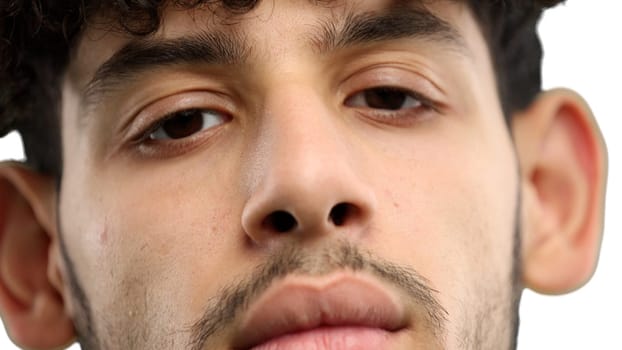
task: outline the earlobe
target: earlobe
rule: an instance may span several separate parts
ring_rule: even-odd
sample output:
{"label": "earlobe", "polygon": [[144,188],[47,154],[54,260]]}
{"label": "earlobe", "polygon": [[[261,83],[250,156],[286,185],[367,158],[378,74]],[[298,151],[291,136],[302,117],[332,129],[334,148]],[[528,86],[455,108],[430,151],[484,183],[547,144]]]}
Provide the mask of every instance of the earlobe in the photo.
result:
{"label": "earlobe", "polygon": [[523,279],[525,286],[542,293],[553,294],[565,293],[578,288],[588,281],[594,272],[598,258],[602,231],[606,169],[606,150],[600,133],[589,108],[580,96],[569,90],[554,90],[541,94],[528,109],[514,117],[512,127],[521,169],[523,250]]}
{"label": "earlobe", "polygon": [[57,243],[55,217],[55,193],[53,180],[30,170],[20,163],[0,163],[0,312],[9,334],[16,344],[23,347],[37,349],[53,349],[68,344],[74,337],[73,325],[65,310],[59,279],[50,277],[58,274],[49,270],[59,264],[53,260],[57,254],[52,253]]}

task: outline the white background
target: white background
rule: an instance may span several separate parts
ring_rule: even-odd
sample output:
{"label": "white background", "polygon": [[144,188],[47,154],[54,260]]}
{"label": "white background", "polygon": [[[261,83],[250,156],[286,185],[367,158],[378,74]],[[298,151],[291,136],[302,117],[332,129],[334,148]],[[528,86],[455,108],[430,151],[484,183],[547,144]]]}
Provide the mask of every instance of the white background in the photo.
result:
{"label": "white background", "polygon": [[[544,73],[544,87],[549,88],[561,86],[569,87],[579,92],[590,102],[607,142],[609,151],[609,174],[605,230],[599,266],[592,281],[582,289],[569,295],[551,297],[538,295],[530,291],[525,291],[521,308],[521,326],[519,338],[519,350],[561,349],[603,349],[622,350],[622,273],[622,216],[620,210],[622,206],[622,129],[622,87],[622,0],[569,0],[568,4],[549,11],[541,22],[540,30],[545,48]],[[0,159],[23,157],[19,140],[14,133],[0,140]],[[4,330],[0,328],[0,350],[17,350],[5,335]],[[78,350],[79,346],[73,346],[71,350]]]}

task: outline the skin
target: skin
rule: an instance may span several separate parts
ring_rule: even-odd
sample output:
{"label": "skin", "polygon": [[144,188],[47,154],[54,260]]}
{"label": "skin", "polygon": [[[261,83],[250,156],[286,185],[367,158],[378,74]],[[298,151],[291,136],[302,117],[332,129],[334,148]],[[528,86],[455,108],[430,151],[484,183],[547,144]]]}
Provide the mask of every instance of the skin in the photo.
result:
{"label": "skin", "polygon": [[[378,12],[389,5],[383,1],[358,1],[320,6],[306,1],[265,3],[230,23],[206,8],[187,12],[168,8],[155,38],[178,38],[202,32],[237,30],[254,48],[243,65],[186,64],[146,71],[116,86],[86,105],[82,94],[100,66],[131,40],[126,34],[93,26],[85,29],[62,84],[62,122],[64,169],[60,192],[56,192],[52,180],[16,164],[5,164],[1,169],[3,209],[1,312],[12,337],[21,346],[52,349],[70,341],[76,332],[106,349],[187,348],[193,339],[192,328],[228,287],[254,280],[263,267],[282,260],[285,273],[271,276],[268,283],[249,299],[250,307],[278,281],[321,283],[324,279],[360,277],[387,291],[407,312],[407,326],[391,337],[394,349],[505,349],[514,347],[518,300],[523,287],[554,294],[576,289],[589,279],[596,263],[601,233],[606,153],[590,111],[580,97],[569,91],[546,92],[513,118],[511,132],[504,121],[487,46],[470,11],[460,3],[440,1],[427,5],[430,11],[451,25],[462,39],[460,49],[442,41],[409,38],[381,41],[321,52],[306,38],[317,33],[317,21],[343,17],[344,13]],[[181,140],[137,140],[153,122],[174,111],[187,108],[212,108],[228,116],[211,118],[215,125]],[[352,97],[377,86],[390,86],[421,94],[434,103],[434,108],[413,104],[396,114],[372,108]],[[389,267],[403,269],[429,286],[439,319],[426,318],[426,304],[400,285],[373,272]],[[249,308],[237,307],[235,316],[203,344],[207,349],[232,349]],[[269,219],[275,211],[288,211],[298,226],[284,233]],[[360,254],[365,267],[358,269],[339,253],[348,248]],[[332,210],[340,203],[348,204],[342,222],[329,221]],[[26,277],[24,252],[30,252],[34,277]],[[33,229],[10,229],[31,222]],[[17,243],[18,231],[30,242]],[[292,256],[304,257],[297,267]]]}

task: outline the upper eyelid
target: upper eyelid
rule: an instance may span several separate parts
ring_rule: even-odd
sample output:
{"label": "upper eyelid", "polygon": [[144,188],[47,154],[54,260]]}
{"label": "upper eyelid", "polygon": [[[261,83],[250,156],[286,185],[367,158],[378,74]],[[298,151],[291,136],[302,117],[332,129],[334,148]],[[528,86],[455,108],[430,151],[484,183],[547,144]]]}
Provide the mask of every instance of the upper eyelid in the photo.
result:
{"label": "upper eyelid", "polygon": [[[138,115],[148,113],[158,115],[162,117],[179,110],[195,108],[197,104],[211,104],[220,106],[224,109],[231,109],[235,106],[227,99],[226,94],[220,92],[208,90],[189,90],[187,91],[180,91],[151,101],[142,106],[137,114]],[[167,106],[173,103],[178,106],[182,106],[182,108],[175,107],[171,108]],[[213,109],[217,109],[215,106]]]}
{"label": "upper eyelid", "polygon": [[347,95],[351,95],[353,91],[360,91],[367,88],[374,87],[394,87],[413,92],[430,101],[439,104],[443,99],[445,93],[434,80],[428,77],[424,72],[420,72],[408,67],[402,67],[402,65],[393,65],[377,64],[365,68],[348,75],[340,84],[340,90]]}
{"label": "upper eyelid", "polygon": [[160,101],[196,94],[207,94],[217,102],[227,107],[232,107],[231,99],[238,97],[226,95],[229,91],[227,80],[216,74],[212,76],[199,75],[197,71],[172,69],[157,75],[152,72],[146,75],[130,87],[119,90],[104,101],[99,102],[98,106],[115,104],[115,115],[122,116],[117,131],[125,130],[132,121],[139,115],[144,114],[144,111],[155,105],[161,106]]}

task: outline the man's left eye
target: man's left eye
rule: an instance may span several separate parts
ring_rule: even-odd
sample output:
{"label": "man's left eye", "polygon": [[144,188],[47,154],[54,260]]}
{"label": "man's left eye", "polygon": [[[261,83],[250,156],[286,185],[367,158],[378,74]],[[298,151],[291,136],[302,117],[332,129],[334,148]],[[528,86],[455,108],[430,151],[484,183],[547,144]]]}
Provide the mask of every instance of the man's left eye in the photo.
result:
{"label": "man's left eye", "polygon": [[396,111],[404,109],[415,109],[423,106],[423,103],[410,92],[402,89],[391,87],[378,87],[369,89],[363,90],[351,96],[345,101],[345,105],[349,107],[366,108],[377,109],[391,111]]}

